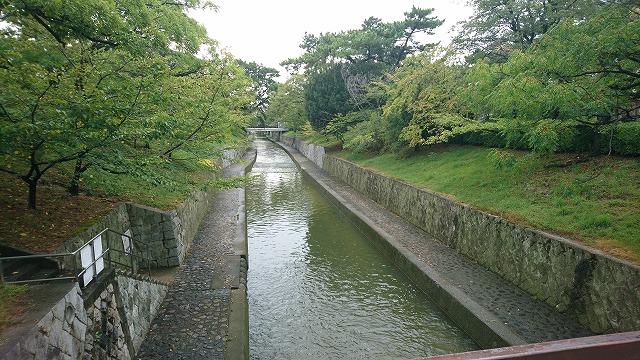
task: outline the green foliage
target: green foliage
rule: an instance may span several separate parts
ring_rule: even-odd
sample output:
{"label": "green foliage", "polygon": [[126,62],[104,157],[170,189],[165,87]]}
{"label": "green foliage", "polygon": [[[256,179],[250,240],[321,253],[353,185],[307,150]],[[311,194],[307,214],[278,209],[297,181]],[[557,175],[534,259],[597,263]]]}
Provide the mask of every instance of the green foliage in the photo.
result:
{"label": "green foliage", "polygon": [[368,111],[369,118],[366,120],[360,121],[344,134],[345,140],[343,145],[344,149],[358,153],[379,153],[385,146],[386,124],[380,116],[374,111]]}
{"label": "green foliage", "polygon": [[472,63],[482,58],[486,58],[494,62],[504,62],[514,50],[525,50],[556,24],[567,18],[582,19],[597,11],[603,2],[595,0],[563,0],[557,1],[535,0],[472,0],[468,2],[476,8],[473,16],[462,23],[461,31],[453,41],[461,51],[469,56],[468,60]]}
{"label": "green foliage", "polygon": [[[206,158],[207,143],[232,141],[236,130],[246,123],[248,116],[244,109],[256,98],[249,93],[249,80],[231,57],[219,54],[213,47],[214,42],[206,38],[204,28],[186,15],[185,11],[208,3],[192,0],[181,2],[150,1],[143,4],[136,0],[103,0],[90,5],[83,1],[50,2],[30,1],[3,1],[2,16],[7,24],[0,33],[0,85],[4,90],[0,95],[0,170],[20,178],[29,185],[29,208],[36,208],[36,185],[45,173],[68,162],[76,163],[70,175],[71,191],[77,190],[82,173],[93,167],[105,168],[114,173],[137,173],[136,168],[145,163],[154,162],[160,155],[169,156],[177,149],[185,149],[201,158]],[[195,56],[202,49],[210,50],[205,59]]]}
{"label": "green foliage", "polygon": [[637,117],[637,90],[640,85],[640,76],[636,74],[640,40],[640,24],[637,13],[624,6],[609,4],[585,20],[578,21],[571,19],[562,21],[540,37],[528,49],[511,52],[506,63],[492,65],[482,62],[473,67],[468,75],[469,87],[466,93],[467,98],[479,95],[471,108],[479,112],[485,111],[493,116],[536,121],[547,118],[565,121],[578,121],[596,127],[611,121],[616,117],[632,119]]}
{"label": "green foliage", "polygon": [[461,132],[470,122],[460,115],[461,109],[457,101],[456,92],[461,84],[463,69],[447,63],[447,56],[434,51],[409,58],[390,78],[390,82],[387,86],[388,99],[383,109],[383,115],[388,122],[407,120],[399,134],[397,139],[407,143],[410,148],[419,145],[427,145],[446,142]]}
{"label": "green foliage", "polygon": [[80,41],[89,41],[98,47],[115,48],[126,48],[126,50],[139,56],[149,51],[162,53],[168,56],[175,48],[181,52],[196,53],[206,36],[205,28],[186,15],[187,11],[201,7],[214,7],[208,2],[197,0],[190,0],[179,2],[169,2],[161,0],[150,0],[142,2],[138,0],[100,0],[89,2],[82,0],[48,1],[43,0],[7,0],[2,2],[3,20],[22,28],[32,27],[46,32],[62,45],[68,45]]}
{"label": "green foliage", "polygon": [[376,114],[376,110],[366,109],[368,110],[354,111],[350,112],[344,115],[338,114],[333,118],[323,131],[324,133],[329,135],[334,136],[338,139],[343,142],[345,141],[345,135],[348,131],[359,123],[368,120],[372,115]]}
{"label": "green foliage", "polygon": [[278,87],[275,93],[266,112],[267,122],[271,124],[280,124],[292,131],[298,131],[303,129],[308,122],[305,110],[304,87],[304,78],[300,75],[293,75],[283,84]]}
{"label": "green foliage", "polygon": [[254,62],[247,62],[240,60],[238,60],[239,65],[244,69],[251,81],[251,85],[249,91],[256,94],[256,100],[251,103],[251,107],[257,120],[253,123],[265,127],[267,120],[266,112],[270,105],[272,95],[276,90],[279,84],[274,80],[279,74],[278,70],[260,65]]}
{"label": "green foliage", "polygon": [[615,154],[631,156],[640,156],[640,124],[639,120],[634,122],[623,122],[612,125],[605,126],[600,129],[602,135],[605,141],[602,142],[602,153],[609,153],[609,143],[611,143],[611,151]]}
{"label": "green foliage", "polygon": [[502,148],[506,147],[506,140],[503,131],[505,126],[500,122],[495,122],[478,122],[475,127],[471,128],[471,127],[466,131],[460,134],[458,141],[463,144],[477,145],[492,148]]}
{"label": "green foliage", "polygon": [[[592,128],[576,122],[552,120],[533,121],[503,120],[479,123],[466,129],[450,142],[482,146],[492,148],[507,148],[525,150],[532,150],[536,153],[567,152],[584,152],[590,150],[594,137]],[[602,138],[601,151],[606,154],[611,150],[611,154],[636,156],[640,153],[640,122],[621,122],[611,125],[603,126],[598,130]],[[608,148],[611,142],[611,149]]]}
{"label": "green foliage", "polygon": [[345,114],[355,109],[349,102],[349,95],[343,81],[341,73],[341,65],[334,65],[308,77],[304,92],[305,100],[305,111],[310,122],[316,130],[324,129],[333,118],[339,114]]}
{"label": "green foliage", "polygon": [[410,54],[425,50],[428,46],[420,42],[417,38],[417,34],[433,34],[433,30],[441,25],[443,21],[431,16],[433,9],[424,9],[413,7],[411,11],[404,13],[406,19],[389,23],[383,23],[381,19],[370,17],[364,21],[361,28],[337,33],[325,33],[318,36],[311,34],[306,34],[300,47],[306,51],[300,58],[288,59],[282,63],[295,71],[303,69],[307,72],[315,72],[338,63],[359,64],[368,63],[378,65],[368,69],[379,75],[385,70],[398,65]]}
{"label": "green foliage", "polygon": [[305,96],[305,106],[307,117],[316,130],[324,129],[336,115],[379,106],[377,102],[367,98],[367,88],[371,81],[378,78],[388,71],[400,65],[408,55],[425,50],[429,45],[422,44],[416,35],[423,33],[432,34],[434,29],[442,24],[441,20],[431,16],[433,9],[422,9],[414,7],[410,12],[406,12],[404,20],[385,24],[379,19],[372,17],[364,21],[361,28],[337,33],[327,33],[318,35],[306,34],[301,47],[306,51],[301,57],[285,60],[282,64],[294,72],[303,70],[306,77]]}
{"label": "green foliage", "polygon": [[495,164],[498,169],[510,169],[514,167],[516,163],[517,159],[515,155],[508,151],[497,149],[491,149],[488,156]]}
{"label": "green foliage", "polygon": [[27,291],[27,285],[8,285],[0,282],[0,329],[4,328],[5,326],[10,325],[12,317],[23,310],[16,301],[20,295]]}
{"label": "green foliage", "polygon": [[229,189],[238,188],[244,187],[251,182],[260,177],[260,175],[246,175],[241,177],[221,178],[217,179],[212,182],[212,186],[216,189],[221,190]]}

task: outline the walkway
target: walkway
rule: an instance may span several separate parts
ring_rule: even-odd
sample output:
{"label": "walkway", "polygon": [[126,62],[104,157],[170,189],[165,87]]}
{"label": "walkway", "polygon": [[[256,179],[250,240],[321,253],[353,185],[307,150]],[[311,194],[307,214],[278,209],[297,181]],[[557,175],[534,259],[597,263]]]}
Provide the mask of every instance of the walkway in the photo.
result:
{"label": "walkway", "polygon": [[[235,188],[219,191],[211,205],[211,210],[205,218],[183,263],[179,268],[165,298],[137,355],[137,359],[248,359],[248,325],[246,295],[246,233],[244,199],[244,189]],[[225,176],[241,176],[245,174],[246,165],[237,163],[225,168]],[[255,151],[250,151],[243,160],[248,161],[255,159]]]}
{"label": "walkway", "polygon": [[[282,143],[278,143],[289,152],[308,176],[322,187],[330,196],[338,199],[346,208],[382,233],[383,237],[390,238],[407,254],[418,267],[429,274],[439,293],[448,293],[448,300],[434,299],[442,306],[469,310],[483,322],[499,332],[504,339],[513,344],[532,343],[592,335],[576,322],[547,305],[534,299],[521,289],[511,284],[431,237],[421,230],[367,198],[351,187],[331,176],[297,151]],[[462,314],[456,319],[459,323],[476,321],[466,314]]]}

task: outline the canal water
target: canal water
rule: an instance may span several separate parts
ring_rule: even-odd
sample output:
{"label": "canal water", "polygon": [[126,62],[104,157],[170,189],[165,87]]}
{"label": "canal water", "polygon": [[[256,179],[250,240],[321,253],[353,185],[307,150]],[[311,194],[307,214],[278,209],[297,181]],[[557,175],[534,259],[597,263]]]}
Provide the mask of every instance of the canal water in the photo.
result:
{"label": "canal water", "polygon": [[403,359],[475,350],[478,346],[440,310],[360,232],[306,180],[286,153],[276,145],[264,139],[254,141],[258,157],[251,173],[258,176],[247,188],[247,218],[249,245],[248,289],[250,336],[250,355],[252,359]]}

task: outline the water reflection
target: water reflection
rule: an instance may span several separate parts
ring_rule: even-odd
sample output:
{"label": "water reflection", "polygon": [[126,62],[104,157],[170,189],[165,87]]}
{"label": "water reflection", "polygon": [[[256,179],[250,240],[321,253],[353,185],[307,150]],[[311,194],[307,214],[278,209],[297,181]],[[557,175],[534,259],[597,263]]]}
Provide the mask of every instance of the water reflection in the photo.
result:
{"label": "water reflection", "polygon": [[248,276],[248,288],[250,319],[250,354],[253,359],[400,359],[465,351],[476,349],[475,344],[443,315],[419,290],[354,227],[314,189],[303,178],[287,155],[281,149],[265,140],[258,140],[255,144],[258,149],[258,158],[252,173],[262,175],[247,188],[248,233],[250,266]]}

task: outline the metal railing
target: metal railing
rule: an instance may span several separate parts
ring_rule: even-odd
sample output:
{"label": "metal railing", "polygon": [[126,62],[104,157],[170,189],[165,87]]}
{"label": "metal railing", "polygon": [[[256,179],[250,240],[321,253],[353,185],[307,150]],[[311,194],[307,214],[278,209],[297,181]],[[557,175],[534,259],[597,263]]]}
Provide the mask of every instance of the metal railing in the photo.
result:
{"label": "metal railing", "polygon": [[[96,278],[106,268],[119,267],[136,272],[139,261],[145,261],[150,275],[151,271],[151,264],[148,245],[145,244],[147,257],[139,254],[143,252],[135,246],[132,236],[106,228],[75,251],[64,253],[39,254],[19,256],[0,257],[0,281],[9,284],[39,283],[52,281],[69,280],[76,280],[83,288]],[[58,270],[67,270],[71,275],[42,278],[36,278],[25,280],[6,281],[2,266],[5,261],[37,260],[35,259],[44,259],[53,260],[58,263]],[[119,235],[122,240],[122,250],[114,246],[111,234]],[[104,234],[106,247],[103,250],[102,238]],[[120,256],[111,256],[115,253]],[[72,269],[67,269],[68,265]]]}

